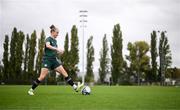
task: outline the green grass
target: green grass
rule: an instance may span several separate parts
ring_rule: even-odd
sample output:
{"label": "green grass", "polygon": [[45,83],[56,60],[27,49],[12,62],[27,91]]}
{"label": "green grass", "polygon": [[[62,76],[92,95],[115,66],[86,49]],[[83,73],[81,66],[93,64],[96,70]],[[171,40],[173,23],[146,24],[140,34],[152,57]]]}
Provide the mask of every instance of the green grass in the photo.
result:
{"label": "green grass", "polygon": [[79,93],[74,92],[71,87],[67,86],[42,86],[42,85],[37,88],[35,96],[30,96],[26,93],[30,86],[21,86],[15,85],[17,86],[0,86],[0,110],[180,110],[180,87],[167,87],[147,86],[143,86],[139,87],[135,86],[114,86],[110,87],[106,86],[97,86],[91,87],[92,91],[92,94],[88,96],[84,96]]}

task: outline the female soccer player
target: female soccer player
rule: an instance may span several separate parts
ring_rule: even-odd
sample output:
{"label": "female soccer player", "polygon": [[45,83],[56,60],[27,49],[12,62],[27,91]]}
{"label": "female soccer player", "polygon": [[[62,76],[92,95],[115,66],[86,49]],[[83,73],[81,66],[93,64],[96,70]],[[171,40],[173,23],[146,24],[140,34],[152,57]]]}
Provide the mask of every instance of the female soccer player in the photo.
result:
{"label": "female soccer player", "polygon": [[47,75],[48,74],[48,70],[54,70],[58,72],[58,73],[63,75],[64,76],[67,83],[72,86],[75,91],[78,92],[79,89],[84,85],[83,83],[81,84],[76,85],[68,75],[64,68],[63,67],[61,61],[57,59],[57,53],[62,54],[63,54],[63,51],[57,48],[57,43],[56,39],[58,35],[59,31],[58,28],[56,28],[53,24],[51,27],[50,25],[50,30],[51,36],[47,38],[46,38],[44,51],[44,55],[43,55],[41,71],[39,78],[38,78],[34,81],[33,82],[32,86],[28,92],[29,95],[34,95],[34,91],[37,86],[38,86],[40,82],[44,80],[44,79]]}

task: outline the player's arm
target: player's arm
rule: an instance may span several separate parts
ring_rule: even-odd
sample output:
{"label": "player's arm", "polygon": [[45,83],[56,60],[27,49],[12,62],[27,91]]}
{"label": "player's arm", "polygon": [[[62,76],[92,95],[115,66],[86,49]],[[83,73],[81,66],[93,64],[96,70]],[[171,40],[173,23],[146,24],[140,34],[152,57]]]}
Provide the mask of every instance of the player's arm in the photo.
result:
{"label": "player's arm", "polygon": [[50,45],[50,42],[46,42],[46,47],[52,50],[54,50],[61,54],[65,53],[64,52],[63,50],[57,48]]}

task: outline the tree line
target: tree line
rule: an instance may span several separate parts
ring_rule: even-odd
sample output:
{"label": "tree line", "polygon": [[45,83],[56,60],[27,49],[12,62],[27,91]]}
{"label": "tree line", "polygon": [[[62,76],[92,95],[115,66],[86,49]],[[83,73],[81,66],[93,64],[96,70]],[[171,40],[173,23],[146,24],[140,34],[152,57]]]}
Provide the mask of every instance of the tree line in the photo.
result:
{"label": "tree line", "polygon": [[[170,47],[167,36],[165,31],[160,32],[154,31],[150,34],[151,38],[150,45],[148,42],[141,40],[134,42],[128,42],[127,49],[130,54],[123,56],[123,37],[121,29],[119,24],[115,24],[113,30],[112,43],[109,48],[106,33],[102,40],[102,47],[100,51],[99,68],[98,70],[99,76],[97,83],[102,84],[109,82],[112,84],[140,84],[143,82],[149,82],[150,84],[154,82],[159,82],[163,85],[166,78],[172,78],[174,79],[179,77],[179,68],[171,68],[172,61],[172,57]],[[43,29],[39,37],[38,38],[35,29],[29,37],[29,34],[25,35],[22,31],[19,31],[14,27],[10,38],[8,35],[5,35],[5,39],[3,45],[4,50],[3,55],[2,64],[0,74],[0,81],[5,83],[14,84],[29,84],[32,79],[37,77],[41,71],[41,65],[46,35]],[[77,27],[73,24],[70,35],[69,37],[69,33],[66,33],[64,44],[64,54],[58,57],[62,60],[64,67],[69,74],[75,81],[79,80],[78,74],[80,71],[78,67],[79,59],[79,42],[78,31]],[[87,63],[86,65],[86,69],[85,82],[94,82],[93,63],[95,59],[94,54],[95,50],[93,46],[93,36],[90,36],[87,42],[86,47],[87,51],[86,56]],[[57,76],[54,71],[49,71],[52,73],[45,79],[50,83],[54,83],[57,81],[64,81],[63,76]],[[157,34],[160,33],[159,43],[157,43]],[[109,75],[111,77],[106,77]],[[150,55],[147,53],[150,52]]]}
{"label": "tree line", "polygon": [[[29,37],[29,34],[25,35],[22,31],[18,31],[17,28],[14,28],[10,37],[7,35],[5,35],[5,39],[3,45],[4,50],[3,54],[3,58],[2,60],[3,66],[1,66],[0,79],[1,82],[9,84],[30,84],[30,83],[33,79],[38,77],[38,76],[41,71],[41,67],[45,42],[45,38],[46,38],[44,30],[42,30],[42,31],[39,38],[35,30],[33,32]],[[68,32],[66,35],[65,46],[65,52],[63,56],[57,56],[62,58],[65,67],[68,72],[73,78],[73,79],[77,79],[77,72],[79,71],[78,67],[79,57],[79,51],[78,47],[79,43],[77,33],[77,28],[74,24],[71,30],[71,46],[69,49],[68,44],[69,40],[68,36]],[[51,73],[46,80],[47,80],[51,83],[54,83],[56,79],[55,78],[56,74],[54,71],[50,71]],[[61,80],[64,78],[60,78]]]}

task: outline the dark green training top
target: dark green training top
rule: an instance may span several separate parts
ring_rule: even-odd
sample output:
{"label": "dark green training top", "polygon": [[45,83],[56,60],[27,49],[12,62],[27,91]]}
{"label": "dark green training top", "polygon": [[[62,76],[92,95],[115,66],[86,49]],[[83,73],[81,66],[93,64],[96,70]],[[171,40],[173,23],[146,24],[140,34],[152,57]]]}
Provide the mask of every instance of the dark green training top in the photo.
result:
{"label": "dark green training top", "polygon": [[[46,47],[46,43],[45,45],[44,54],[44,58],[56,58],[57,56],[57,51],[55,50],[50,49]],[[50,42],[50,45],[54,47],[57,47],[57,43],[56,39],[52,38],[53,37],[50,37],[46,38],[46,39],[45,43]]]}

